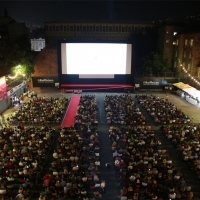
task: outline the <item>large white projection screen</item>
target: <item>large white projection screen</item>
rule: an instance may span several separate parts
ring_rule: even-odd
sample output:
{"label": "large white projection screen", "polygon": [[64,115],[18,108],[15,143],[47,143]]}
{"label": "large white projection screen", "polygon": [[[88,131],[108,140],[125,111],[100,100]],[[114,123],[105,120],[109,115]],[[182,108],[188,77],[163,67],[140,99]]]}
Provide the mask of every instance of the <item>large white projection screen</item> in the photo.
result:
{"label": "large white projection screen", "polygon": [[131,62],[132,48],[131,44],[101,43],[61,43],[61,54],[62,74],[79,74],[79,78],[114,78],[114,74],[118,74],[122,75],[127,74],[131,74]]}

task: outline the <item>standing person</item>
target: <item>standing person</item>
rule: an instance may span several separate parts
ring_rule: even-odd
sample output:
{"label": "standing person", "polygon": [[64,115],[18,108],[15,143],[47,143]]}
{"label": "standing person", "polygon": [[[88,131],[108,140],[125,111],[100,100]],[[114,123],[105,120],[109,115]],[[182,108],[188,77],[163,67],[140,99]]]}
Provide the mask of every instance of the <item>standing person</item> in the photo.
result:
{"label": "standing person", "polygon": [[107,171],[110,171],[111,167],[111,165],[109,161],[108,160],[105,164]]}
{"label": "standing person", "polygon": [[106,185],[105,180],[102,180],[100,186],[102,195],[104,193],[106,193],[105,188]]}

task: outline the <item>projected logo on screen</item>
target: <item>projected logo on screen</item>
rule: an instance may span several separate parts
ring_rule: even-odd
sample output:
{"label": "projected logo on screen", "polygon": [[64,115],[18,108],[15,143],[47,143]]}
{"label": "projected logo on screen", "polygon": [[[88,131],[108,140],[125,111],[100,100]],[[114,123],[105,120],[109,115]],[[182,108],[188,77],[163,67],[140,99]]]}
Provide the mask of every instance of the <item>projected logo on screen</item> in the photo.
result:
{"label": "projected logo on screen", "polygon": [[132,50],[131,44],[119,44],[97,43],[62,43],[61,46],[62,68],[62,74],[70,74],[89,75],[93,75],[99,78],[98,74],[99,75],[104,75],[125,74],[131,74],[131,53],[132,55],[131,48]]}

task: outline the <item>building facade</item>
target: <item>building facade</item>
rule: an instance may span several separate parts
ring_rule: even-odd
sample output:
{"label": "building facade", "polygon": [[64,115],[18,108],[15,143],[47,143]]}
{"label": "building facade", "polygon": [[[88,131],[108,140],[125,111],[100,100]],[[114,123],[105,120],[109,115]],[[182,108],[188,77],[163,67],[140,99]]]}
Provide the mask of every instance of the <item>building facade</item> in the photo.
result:
{"label": "building facade", "polygon": [[89,41],[110,41],[114,40],[116,41],[118,40],[129,41],[131,40],[133,35],[137,34],[144,35],[150,32],[154,31],[155,26],[153,23],[143,22],[116,22],[112,21],[100,22],[94,21],[96,22],[74,21],[60,22],[54,21],[56,22],[45,22],[44,26],[45,30],[45,34],[46,44],[47,47],[56,47],[57,41],[58,40],[68,40]]}
{"label": "building facade", "polygon": [[31,40],[31,50],[34,51],[40,51],[45,48],[45,39],[43,38],[34,39],[36,38],[32,39]]}

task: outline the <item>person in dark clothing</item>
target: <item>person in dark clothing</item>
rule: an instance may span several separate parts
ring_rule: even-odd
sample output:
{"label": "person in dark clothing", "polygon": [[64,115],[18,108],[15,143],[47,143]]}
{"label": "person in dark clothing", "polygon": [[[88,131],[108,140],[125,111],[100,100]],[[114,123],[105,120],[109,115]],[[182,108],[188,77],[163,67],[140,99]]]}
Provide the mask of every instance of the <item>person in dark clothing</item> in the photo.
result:
{"label": "person in dark clothing", "polygon": [[110,162],[107,161],[105,165],[107,170],[109,171],[111,169],[111,165]]}

